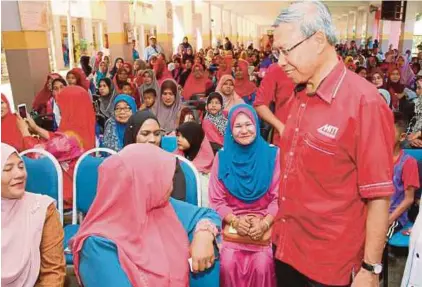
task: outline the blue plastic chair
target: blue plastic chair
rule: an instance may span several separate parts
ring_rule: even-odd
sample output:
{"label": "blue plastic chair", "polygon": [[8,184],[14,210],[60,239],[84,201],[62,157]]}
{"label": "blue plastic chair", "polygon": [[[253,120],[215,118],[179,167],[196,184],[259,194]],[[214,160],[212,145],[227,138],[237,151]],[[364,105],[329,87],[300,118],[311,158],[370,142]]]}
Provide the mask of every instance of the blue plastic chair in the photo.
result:
{"label": "blue plastic chair", "polygon": [[78,160],[75,166],[73,182],[73,197],[72,220],[72,224],[65,226],[64,230],[65,234],[65,239],[64,243],[66,262],[68,264],[73,264],[73,257],[69,249],[69,240],[76,234],[79,229],[78,218],[78,212],[80,212],[84,215],[87,213],[95,198],[97,190],[98,174],[98,169],[105,158],[103,157],[95,157],[91,156],[92,153],[96,153],[100,155],[107,154],[116,154],[116,152],[110,149],[104,148],[94,148],[84,153]]}
{"label": "blue plastic chair", "polygon": [[403,229],[393,235],[390,239],[388,243],[390,246],[397,247],[403,247],[408,248],[409,246],[410,240],[410,236],[402,234],[402,232],[403,230],[407,230],[413,227],[413,223],[409,222],[403,227]]}
{"label": "blue plastic chair", "polygon": [[202,206],[201,189],[201,185],[199,173],[194,165],[188,160],[182,156],[178,155],[174,155],[179,159],[181,168],[182,168],[185,177],[186,183],[186,202],[198,206]]}
{"label": "blue plastic chair", "polygon": [[[25,189],[29,192],[40,194],[47,195],[56,200],[61,222],[63,225],[63,176],[61,166],[55,157],[50,153],[42,149],[30,149],[19,153],[25,165],[27,172],[27,180]],[[25,155],[32,153],[41,154],[43,157],[36,159],[29,158]]]}
{"label": "blue plastic chair", "polygon": [[409,155],[413,157],[418,161],[422,161],[422,149],[404,149],[404,152]]}
{"label": "blue plastic chair", "polygon": [[172,153],[173,152],[177,149],[177,138],[174,136],[163,136],[161,142],[161,148],[168,152]]}

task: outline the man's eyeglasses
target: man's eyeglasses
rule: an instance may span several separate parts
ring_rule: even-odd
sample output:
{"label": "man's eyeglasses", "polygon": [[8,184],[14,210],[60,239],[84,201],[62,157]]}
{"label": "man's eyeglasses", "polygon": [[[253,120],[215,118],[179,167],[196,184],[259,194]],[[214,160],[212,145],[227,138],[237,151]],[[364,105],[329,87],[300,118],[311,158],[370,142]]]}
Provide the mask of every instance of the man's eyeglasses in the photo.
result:
{"label": "man's eyeglasses", "polygon": [[317,33],[318,32],[315,32],[313,33],[309,36],[301,41],[294,45],[290,48],[286,49],[278,49],[280,53],[284,55],[286,57],[288,56],[290,52],[296,48],[309,39]]}

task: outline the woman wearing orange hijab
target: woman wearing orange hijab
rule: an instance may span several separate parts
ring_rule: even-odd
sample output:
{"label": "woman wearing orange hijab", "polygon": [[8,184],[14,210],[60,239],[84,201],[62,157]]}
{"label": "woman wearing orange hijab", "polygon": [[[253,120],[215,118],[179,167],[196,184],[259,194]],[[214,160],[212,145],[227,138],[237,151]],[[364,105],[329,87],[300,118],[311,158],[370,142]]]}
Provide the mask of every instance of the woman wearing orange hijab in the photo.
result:
{"label": "woman wearing orange hijab", "polygon": [[153,67],[159,86],[166,80],[169,79],[173,79],[172,75],[167,69],[165,61],[164,61],[160,56],[155,63]]}
{"label": "woman wearing orange hijab", "polygon": [[17,116],[11,112],[10,105],[5,95],[1,93],[1,142],[5,143],[13,147],[20,152],[23,150],[23,139],[22,135],[19,130],[17,124]]}
{"label": "woman wearing orange hijab", "polygon": [[[78,86],[71,86],[65,88],[57,95],[56,100],[61,112],[61,120],[57,132],[49,132],[40,127],[29,117],[25,120],[18,115],[18,126],[23,137],[25,148],[41,148],[46,150],[52,154],[59,162],[63,170],[64,196],[64,208],[69,210],[72,206],[72,185],[74,168],[77,160],[84,152],[95,147],[95,114],[88,92]],[[31,136],[29,128],[36,134],[39,135],[39,139]]]}
{"label": "woman wearing orange hijab", "polygon": [[233,57],[231,56],[226,56],[223,58],[220,57],[219,65],[217,75],[217,80],[220,80],[222,76],[227,75],[232,75]]}

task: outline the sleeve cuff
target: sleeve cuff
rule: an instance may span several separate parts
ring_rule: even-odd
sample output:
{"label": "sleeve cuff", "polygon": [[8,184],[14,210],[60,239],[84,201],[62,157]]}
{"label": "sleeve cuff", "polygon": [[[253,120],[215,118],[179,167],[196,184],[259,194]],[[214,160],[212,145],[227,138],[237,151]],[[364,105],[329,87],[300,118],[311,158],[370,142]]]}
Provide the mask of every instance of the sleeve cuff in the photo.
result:
{"label": "sleeve cuff", "polygon": [[359,186],[359,192],[362,198],[369,199],[383,197],[387,197],[393,195],[394,191],[394,187],[392,181],[387,181],[389,182],[384,182],[371,184],[363,185]]}

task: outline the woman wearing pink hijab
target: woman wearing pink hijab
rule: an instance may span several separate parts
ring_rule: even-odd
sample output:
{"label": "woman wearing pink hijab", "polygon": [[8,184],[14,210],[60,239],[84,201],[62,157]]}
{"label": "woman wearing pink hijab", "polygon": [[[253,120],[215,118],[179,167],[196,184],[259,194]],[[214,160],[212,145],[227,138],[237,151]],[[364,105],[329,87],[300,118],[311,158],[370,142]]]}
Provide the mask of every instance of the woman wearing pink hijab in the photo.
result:
{"label": "woman wearing pink hijab", "polygon": [[223,114],[227,117],[228,113],[233,106],[244,103],[244,100],[236,93],[235,88],[235,82],[232,76],[230,75],[223,75],[219,81],[219,82],[216,88],[216,92],[220,93],[223,97]]}
{"label": "woman wearing pink hijab", "polygon": [[26,192],[25,187],[27,175],[23,161],[14,148],[2,142],[1,147],[1,166],[2,170],[1,197],[1,252],[2,256],[1,275],[1,287],[8,287],[54,286],[55,287],[64,286],[65,276],[65,264],[63,246],[64,235],[59,216],[53,199],[48,196]]}
{"label": "woman wearing pink hijab", "polygon": [[[89,212],[83,222],[79,231],[71,243],[74,259],[75,272],[84,287],[99,286],[105,287],[117,286],[121,287],[132,286],[140,287],[144,286],[177,287],[194,286],[197,280],[197,286],[217,286],[219,278],[219,265],[214,256],[213,243],[220,227],[220,219],[214,211],[171,199],[172,185],[176,164],[176,157],[151,144],[130,144],[117,154],[110,157],[100,166],[98,186],[98,192]],[[196,276],[189,272],[188,258],[192,258],[192,268],[196,273],[208,269],[206,274]]]}

